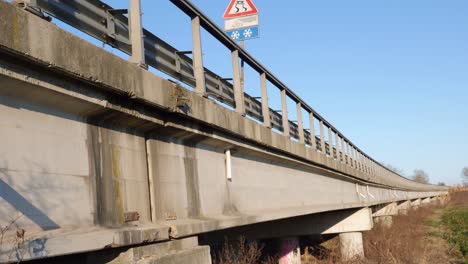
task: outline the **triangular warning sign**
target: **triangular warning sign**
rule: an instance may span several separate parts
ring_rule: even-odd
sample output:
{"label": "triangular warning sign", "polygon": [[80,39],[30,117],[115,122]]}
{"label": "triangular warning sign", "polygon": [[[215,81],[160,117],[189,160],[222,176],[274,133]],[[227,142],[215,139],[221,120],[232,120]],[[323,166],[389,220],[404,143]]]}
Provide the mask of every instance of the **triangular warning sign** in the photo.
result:
{"label": "triangular warning sign", "polygon": [[231,0],[230,4],[229,5],[224,14],[224,19],[233,18],[251,15],[258,14],[258,10],[257,9],[251,0]]}

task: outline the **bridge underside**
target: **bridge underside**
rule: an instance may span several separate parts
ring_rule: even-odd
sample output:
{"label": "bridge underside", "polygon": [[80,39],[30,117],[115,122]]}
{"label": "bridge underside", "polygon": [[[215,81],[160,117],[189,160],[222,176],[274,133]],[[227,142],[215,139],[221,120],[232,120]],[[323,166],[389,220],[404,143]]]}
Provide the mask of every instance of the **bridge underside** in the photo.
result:
{"label": "bridge underside", "polygon": [[[208,99],[200,97],[171,82],[164,80],[61,30],[49,23],[0,1],[0,65],[0,227],[13,223],[26,231],[27,243],[21,244],[24,260],[181,238],[218,230],[342,209],[356,208],[436,196],[444,193],[430,186],[418,185],[402,178],[388,179],[378,175],[369,175],[329,158],[229,110]],[[2,245],[0,261],[16,260],[9,244]],[[16,239],[16,229],[11,229],[8,238]]]}

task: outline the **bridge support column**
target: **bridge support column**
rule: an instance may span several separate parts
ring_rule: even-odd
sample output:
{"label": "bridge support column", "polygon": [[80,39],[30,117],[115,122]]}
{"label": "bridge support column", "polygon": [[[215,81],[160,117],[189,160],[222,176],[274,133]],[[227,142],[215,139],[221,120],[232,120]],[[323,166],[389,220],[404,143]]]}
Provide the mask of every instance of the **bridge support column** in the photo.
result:
{"label": "bridge support column", "polygon": [[374,223],[379,224],[386,228],[392,227],[391,226],[393,222],[392,216],[397,215],[398,213],[398,206],[396,202],[384,205],[379,205],[374,207],[374,214],[373,212]]}
{"label": "bridge support column", "polygon": [[377,224],[381,225],[382,227],[389,228],[392,226],[393,222],[393,216],[389,215],[387,216],[383,216],[375,217],[374,219],[374,223]]}
{"label": "bridge support column", "polygon": [[421,204],[421,199],[419,199],[421,198],[417,199],[411,202],[411,207],[414,207],[412,208],[417,209]]}
{"label": "bridge support column", "polygon": [[409,208],[410,210],[411,205],[411,201],[409,199],[408,201],[404,201],[399,204],[398,203],[397,209],[398,207],[398,214],[407,215]]}
{"label": "bridge support column", "polygon": [[420,202],[423,204],[427,204],[431,203],[431,198],[429,197],[424,199]]}
{"label": "bridge support column", "polygon": [[279,254],[280,254],[279,264],[301,264],[301,255],[298,237],[291,237],[287,238],[284,238],[280,239],[280,250]]}
{"label": "bridge support column", "polygon": [[362,232],[350,232],[348,233],[343,233],[339,234],[340,242],[340,248],[342,259],[345,261],[347,261],[360,258],[364,258],[364,250],[363,243]]}
{"label": "bridge support column", "polygon": [[326,230],[321,233],[324,234],[328,234],[339,233],[340,243],[341,256],[344,261],[350,260],[358,258],[364,258],[364,251],[363,244],[362,231],[367,231],[373,228],[372,216],[372,212],[370,208],[363,208],[345,217],[341,216],[337,216],[335,220],[337,222]]}

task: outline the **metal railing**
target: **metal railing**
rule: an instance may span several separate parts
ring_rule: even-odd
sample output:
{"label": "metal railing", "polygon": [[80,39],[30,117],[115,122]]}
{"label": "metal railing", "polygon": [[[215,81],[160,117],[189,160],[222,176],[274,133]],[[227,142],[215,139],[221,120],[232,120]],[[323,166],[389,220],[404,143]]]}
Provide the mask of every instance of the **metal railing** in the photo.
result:
{"label": "metal railing", "polygon": [[[266,127],[273,128],[294,139],[329,157],[370,175],[398,175],[368,156],[268,70],[252,56],[233,41],[212,21],[205,15],[189,0],[168,0],[191,18],[193,51],[179,51],[141,26],[141,13],[140,0],[130,0],[130,9],[115,9],[99,0],[24,0],[19,2],[27,10],[39,15],[46,13],[131,56],[130,61],[143,67],[150,66],[193,88],[196,93],[219,101],[234,108],[240,114],[247,115],[260,122]],[[206,68],[203,64],[200,28],[204,29],[231,51],[231,60],[233,68],[233,78],[225,78]],[[260,101],[244,92],[240,80],[239,60],[243,61],[259,74],[262,95]],[[282,109],[280,114],[269,107],[267,91],[267,80],[281,92]],[[297,124],[288,120],[287,97],[296,102]],[[304,129],[302,112],[304,110],[308,113],[310,130]],[[319,128],[314,127],[314,120],[318,120]],[[325,133],[328,133],[328,142],[325,141]],[[320,134],[316,136],[316,128]],[[187,54],[193,54],[191,59]],[[128,13],[128,18],[124,15]]]}

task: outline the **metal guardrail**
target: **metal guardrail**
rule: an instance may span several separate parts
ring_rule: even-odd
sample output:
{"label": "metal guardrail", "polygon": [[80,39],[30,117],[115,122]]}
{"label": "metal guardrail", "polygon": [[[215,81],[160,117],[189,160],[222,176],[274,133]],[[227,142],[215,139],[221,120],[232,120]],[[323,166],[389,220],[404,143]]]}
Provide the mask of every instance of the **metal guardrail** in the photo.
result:
{"label": "metal guardrail", "polygon": [[[179,51],[147,30],[141,28],[140,5],[140,0],[130,0],[131,6],[130,14],[136,14],[137,19],[127,18],[124,14],[128,13],[128,9],[115,9],[99,0],[16,0],[28,10],[40,16],[44,12],[131,56],[140,57],[135,60],[148,65],[186,84],[205,96],[213,98],[231,107],[235,107],[236,111],[249,116],[269,127],[273,128],[331,157],[371,175],[380,174],[392,174],[400,176],[371,158],[358,148],[348,139],[249,54],[228,37],[221,29],[188,0],[168,0],[178,7],[192,19],[192,30],[194,45],[194,51]],[[203,66],[202,59],[200,35],[199,30],[201,26],[232,52],[233,72],[234,77],[232,83]],[[259,73],[262,81],[262,102],[245,93],[239,85],[238,66],[239,58]],[[266,93],[266,79],[282,92],[282,115],[268,107],[268,99]],[[286,97],[291,98],[297,105],[298,124],[287,120],[287,112]],[[302,118],[302,108],[309,113],[310,131],[303,129]],[[314,119],[320,121],[319,136],[315,136]],[[335,146],[325,141],[325,127],[328,127],[328,141],[332,141],[334,135]],[[138,25],[140,33],[132,34],[130,25]],[[141,49],[131,43],[142,44]],[[191,58],[186,54],[193,54]],[[239,100],[244,104],[238,104]]]}

